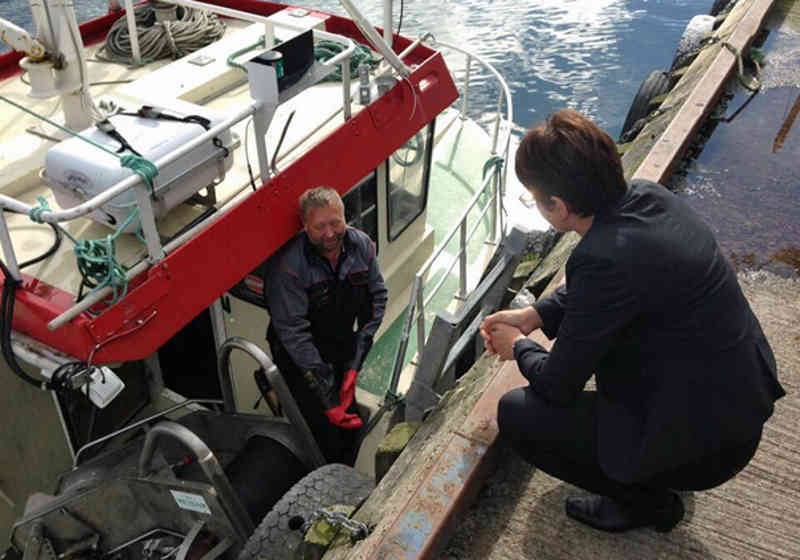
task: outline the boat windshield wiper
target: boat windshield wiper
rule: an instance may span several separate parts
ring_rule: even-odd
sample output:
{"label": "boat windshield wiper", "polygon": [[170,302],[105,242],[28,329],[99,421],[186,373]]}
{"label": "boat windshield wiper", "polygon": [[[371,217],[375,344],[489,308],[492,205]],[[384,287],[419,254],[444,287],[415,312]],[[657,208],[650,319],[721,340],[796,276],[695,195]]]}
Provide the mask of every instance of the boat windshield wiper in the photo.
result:
{"label": "boat windshield wiper", "polygon": [[277,145],[274,151],[272,159],[270,164],[270,168],[273,175],[277,173],[277,169],[276,164],[278,155],[283,142],[285,138],[286,133],[296,111],[297,110],[293,110],[290,114],[284,126],[280,137]]}

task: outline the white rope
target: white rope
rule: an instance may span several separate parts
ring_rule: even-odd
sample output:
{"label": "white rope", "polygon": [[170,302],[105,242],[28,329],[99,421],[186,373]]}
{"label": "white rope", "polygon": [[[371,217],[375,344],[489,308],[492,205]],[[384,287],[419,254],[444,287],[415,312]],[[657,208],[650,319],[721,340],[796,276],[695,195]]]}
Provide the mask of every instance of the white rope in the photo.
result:
{"label": "white rope", "polygon": [[[154,9],[150,3],[134,8],[142,61],[146,61],[164,58],[179,58],[197,50],[221,38],[226,30],[224,25],[215,14],[184,7],[181,17],[174,21],[156,22]],[[117,62],[133,63],[130,37],[125,19],[121,17],[110,29],[102,51],[108,54],[97,56],[102,60]]]}

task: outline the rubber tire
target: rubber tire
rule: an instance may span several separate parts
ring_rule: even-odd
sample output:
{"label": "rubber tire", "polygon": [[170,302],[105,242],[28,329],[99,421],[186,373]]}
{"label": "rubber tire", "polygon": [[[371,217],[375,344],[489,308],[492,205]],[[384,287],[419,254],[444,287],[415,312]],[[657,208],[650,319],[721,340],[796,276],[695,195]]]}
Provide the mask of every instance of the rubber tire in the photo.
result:
{"label": "rubber tire", "polygon": [[630,130],[638,120],[645,117],[649,112],[650,101],[654,98],[665,93],[669,90],[669,75],[665,72],[657,70],[651,72],[642,83],[637,92],[625,119],[620,135],[620,143],[628,130]]}
{"label": "rubber tire", "polygon": [[302,531],[290,528],[290,519],[294,524],[300,523],[296,518],[306,519],[319,508],[335,505],[357,505],[368,496],[375,486],[372,479],[350,467],[342,464],[329,464],[314,470],[299,481],[279,500],[255,530],[238,556],[238,560],[293,560],[303,539]]}
{"label": "rubber tire", "polygon": [[262,519],[291,487],[308,473],[308,468],[290,450],[271,438],[255,435],[248,439],[244,447],[224,470],[232,486],[237,493],[241,502],[254,522]]}
{"label": "rubber tire", "polygon": [[710,15],[715,16],[719,15],[731,2],[731,0],[715,0],[710,11]]}

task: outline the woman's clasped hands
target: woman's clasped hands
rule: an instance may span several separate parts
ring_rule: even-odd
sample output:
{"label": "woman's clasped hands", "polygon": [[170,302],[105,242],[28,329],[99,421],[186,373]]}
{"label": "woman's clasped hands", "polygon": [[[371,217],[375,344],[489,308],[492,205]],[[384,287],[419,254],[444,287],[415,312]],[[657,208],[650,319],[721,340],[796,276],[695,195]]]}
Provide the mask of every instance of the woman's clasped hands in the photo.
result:
{"label": "woman's clasped hands", "polygon": [[499,355],[501,359],[506,360],[513,359],[513,348],[516,341],[523,338],[535,330],[542,327],[542,320],[535,308],[531,307],[521,309],[500,311],[486,317],[481,324],[480,333],[485,342],[487,352],[491,355]]}

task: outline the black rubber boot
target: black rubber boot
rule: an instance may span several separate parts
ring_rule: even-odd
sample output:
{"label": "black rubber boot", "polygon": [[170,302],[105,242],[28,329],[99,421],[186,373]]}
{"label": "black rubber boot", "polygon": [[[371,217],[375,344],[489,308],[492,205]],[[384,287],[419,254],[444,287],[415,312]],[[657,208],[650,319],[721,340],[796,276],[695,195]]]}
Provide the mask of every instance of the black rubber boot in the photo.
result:
{"label": "black rubber boot", "polygon": [[595,495],[567,498],[565,505],[567,515],[576,520],[599,530],[610,532],[620,532],[638,528],[652,526],[657,532],[667,532],[673,529],[682,519],[684,515],[684,506],[679,496],[671,491],[667,498],[657,505],[641,505],[631,506],[617,502],[607,497]]}

